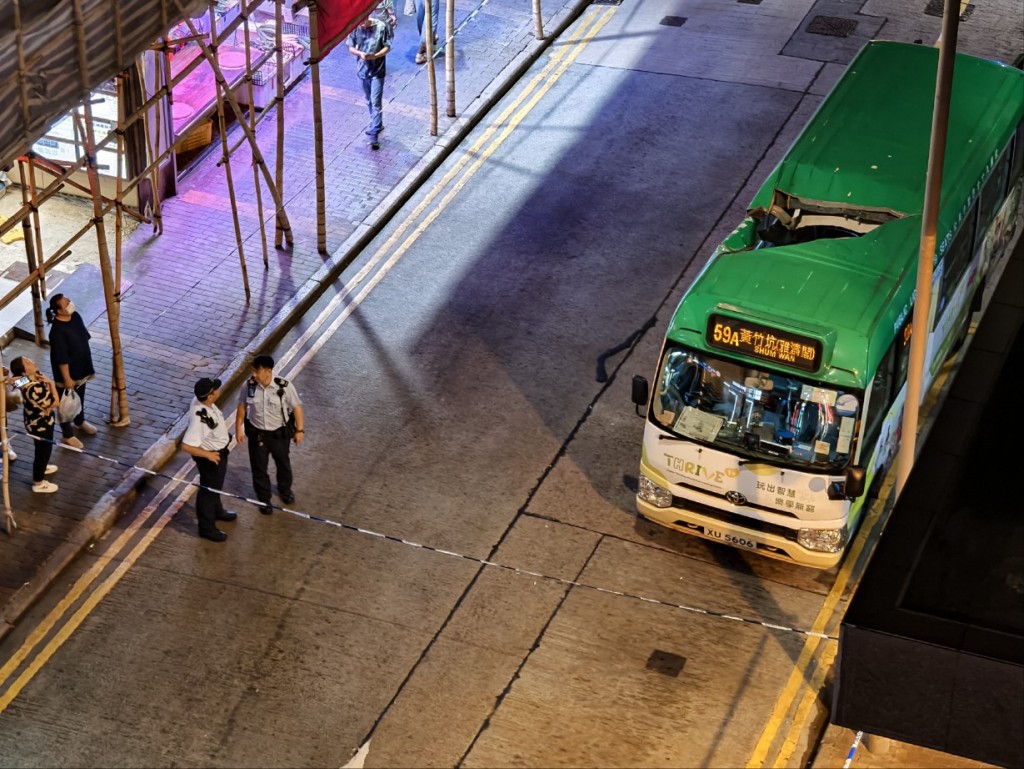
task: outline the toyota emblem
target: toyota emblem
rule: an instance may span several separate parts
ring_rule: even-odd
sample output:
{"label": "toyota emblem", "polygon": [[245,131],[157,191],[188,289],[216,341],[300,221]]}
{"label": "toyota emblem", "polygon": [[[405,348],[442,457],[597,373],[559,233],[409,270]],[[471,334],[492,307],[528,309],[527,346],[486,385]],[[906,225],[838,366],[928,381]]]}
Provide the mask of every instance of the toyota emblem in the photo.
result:
{"label": "toyota emblem", "polygon": [[746,505],[747,501],[746,497],[742,494],[736,491],[730,491],[725,495],[727,500],[732,504],[738,506]]}

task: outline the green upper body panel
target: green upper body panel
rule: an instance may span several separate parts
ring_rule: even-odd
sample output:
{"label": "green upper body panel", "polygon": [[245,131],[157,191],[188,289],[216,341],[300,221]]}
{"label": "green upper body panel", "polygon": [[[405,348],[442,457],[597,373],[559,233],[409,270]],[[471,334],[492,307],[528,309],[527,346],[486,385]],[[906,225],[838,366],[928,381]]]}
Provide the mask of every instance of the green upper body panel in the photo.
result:
{"label": "green upper body panel", "polygon": [[[807,200],[830,201],[856,207],[886,209],[906,215],[923,212],[938,56],[935,48],[883,41],[869,42],[851,63],[846,72],[752,201],[750,210],[769,207],[775,189]],[[999,63],[959,54],[955,58],[941,196],[952,203],[965,199],[992,159],[993,150],[1005,146],[1024,113],[1024,72]],[[939,230],[956,227],[960,211],[943,206]]]}
{"label": "green upper body panel", "polygon": [[[701,347],[709,313],[722,311],[821,339],[825,369],[814,378],[845,387],[866,387],[900,324],[909,315],[915,287],[932,118],[938,50],[926,47],[879,41],[866,44],[752,201],[749,209],[755,216],[770,208],[776,189],[805,201],[817,201],[850,209],[890,210],[900,216],[863,235],[758,249],[754,220],[748,217],[721,245],[683,298],[670,325],[669,338]],[[956,57],[940,211],[935,241],[944,249],[988,174],[997,154],[1013,135],[1024,114],[1024,72],[993,62],[960,55]]]}

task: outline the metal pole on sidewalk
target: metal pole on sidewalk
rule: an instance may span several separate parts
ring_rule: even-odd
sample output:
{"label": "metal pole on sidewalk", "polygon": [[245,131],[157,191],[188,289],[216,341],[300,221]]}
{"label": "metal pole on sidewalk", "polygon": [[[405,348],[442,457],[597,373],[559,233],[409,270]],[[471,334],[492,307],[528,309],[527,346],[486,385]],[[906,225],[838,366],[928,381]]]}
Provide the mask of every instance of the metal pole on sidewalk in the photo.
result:
{"label": "metal pole on sidewalk", "polygon": [[902,439],[897,461],[896,490],[897,499],[905,484],[915,460],[919,412],[928,333],[937,225],[948,124],[949,108],[957,40],[959,4],[957,0],[945,0],[939,50],[936,84],[922,223],[915,301],[912,322],[911,344],[906,396],[902,425]]}
{"label": "metal pole on sidewalk", "polygon": [[310,57],[313,113],[316,202],[317,232],[317,249],[322,254],[327,254],[325,199],[325,170],[323,144],[323,127],[320,80],[319,71],[320,47],[318,37],[318,16],[316,2],[309,4],[310,44]]}
{"label": "metal pole on sidewalk", "polygon": [[541,15],[541,0],[533,0],[532,6],[535,23],[535,36],[538,41],[544,39],[543,23]]}

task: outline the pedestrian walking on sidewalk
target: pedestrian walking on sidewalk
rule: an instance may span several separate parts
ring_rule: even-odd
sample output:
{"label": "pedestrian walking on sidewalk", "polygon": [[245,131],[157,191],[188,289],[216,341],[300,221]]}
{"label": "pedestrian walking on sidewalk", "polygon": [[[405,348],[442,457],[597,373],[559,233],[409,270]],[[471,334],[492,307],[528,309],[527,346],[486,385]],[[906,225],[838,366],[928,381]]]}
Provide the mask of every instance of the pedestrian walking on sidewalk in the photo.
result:
{"label": "pedestrian walking on sidewalk", "polygon": [[190,404],[188,425],[182,439],[182,449],[193,457],[199,473],[200,488],[197,493],[196,502],[199,536],[215,542],[224,542],[228,535],[217,528],[217,521],[234,521],[237,517],[236,513],[225,510],[221,494],[227,471],[230,438],[224,416],[215,403],[220,394],[222,382],[218,379],[202,378],[194,386],[194,398]]}
{"label": "pedestrian walking on sidewalk", "polygon": [[370,118],[369,127],[365,132],[368,137],[371,149],[375,150],[379,149],[379,134],[384,130],[382,108],[384,79],[386,75],[386,56],[390,49],[392,34],[391,28],[377,19],[371,14],[352,30],[347,42],[350,52],[357,58],[357,74],[362,85]]}
{"label": "pedestrian walking on sidewalk", "polygon": [[385,24],[390,28],[392,35],[392,41],[394,38],[394,33],[398,23],[398,19],[394,4],[394,0],[381,0],[372,13],[377,20]]}
{"label": "pedestrian walking on sidewalk", "polygon": [[74,303],[63,294],[51,295],[46,313],[47,321],[50,325],[49,338],[51,366],[54,380],[58,386],[60,398],[69,390],[75,390],[79,397],[82,407],[77,416],[71,421],[61,423],[61,444],[79,449],[83,448],[83,444],[75,435],[74,427],[87,435],[95,435],[98,429],[85,419],[85,403],[86,383],[95,376],[89,341],[90,335],[82,317],[76,310]]}
{"label": "pedestrian walking on sidewalk", "polygon": [[268,470],[270,456],[274,459],[279,497],[286,505],[295,501],[293,490],[293,473],[290,460],[290,443],[301,444],[304,438],[304,413],[301,400],[293,384],[273,374],[274,360],[270,355],[257,355],[252,364],[252,375],[243,389],[236,411],[236,439],[239,444],[248,441],[248,450],[256,497],[261,502],[260,513],[271,515],[271,484]]}
{"label": "pedestrian walking on sidewalk", "polygon": [[[427,51],[426,42],[427,38],[425,32],[426,0],[414,0],[417,26],[420,41],[418,51],[415,58],[416,64],[425,64],[427,60]],[[432,0],[431,12],[432,14],[431,24],[432,41],[435,51],[438,40],[437,30],[438,28],[439,6],[438,0]]]}
{"label": "pedestrian walking on sidewalk", "polygon": [[10,367],[16,385],[21,380],[22,408],[26,433],[33,438],[34,450],[32,491],[38,493],[52,493],[58,491],[58,486],[44,478],[58,471],[57,465],[48,463],[52,453],[56,418],[55,413],[59,402],[55,383],[41,372],[30,358],[22,356],[11,360]]}

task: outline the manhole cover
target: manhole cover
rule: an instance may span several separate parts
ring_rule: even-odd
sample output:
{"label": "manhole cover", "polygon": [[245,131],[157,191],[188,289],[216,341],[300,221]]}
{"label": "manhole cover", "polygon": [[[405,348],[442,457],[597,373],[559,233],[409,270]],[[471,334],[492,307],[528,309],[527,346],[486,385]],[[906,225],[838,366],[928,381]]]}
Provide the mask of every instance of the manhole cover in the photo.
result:
{"label": "manhole cover", "polygon": [[679,27],[683,25],[688,20],[684,17],[672,16],[664,16],[660,22],[661,25]]}
{"label": "manhole cover", "polygon": [[858,21],[841,17],[827,16],[816,16],[810,23],[807,28],[808,33],[840,37],[847,37],[857,28]]}
{"label": "manhole cover", "polygon": [[[924,12],[927,15],[938,17],[942,17],[944,13],[944,0],[929,0]],[[958,21],[966,22],[973,12],[975,6],[969,3],[962,11]]]}
{"label": "manhole cover", "polygon": [[647,669],[666,675],[673,677],[677,677],[682,670],[686,662],[684,657],[668,652],[660,650],[654,650],[650,656],[646,664]]}

